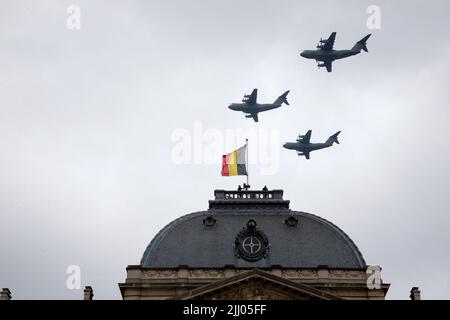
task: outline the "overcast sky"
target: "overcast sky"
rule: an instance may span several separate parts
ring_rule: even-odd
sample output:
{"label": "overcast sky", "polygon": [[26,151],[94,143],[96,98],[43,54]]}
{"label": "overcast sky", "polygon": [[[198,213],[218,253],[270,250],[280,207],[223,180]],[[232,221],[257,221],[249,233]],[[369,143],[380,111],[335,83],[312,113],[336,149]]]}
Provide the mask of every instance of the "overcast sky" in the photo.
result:
{"label": "overcast sky", "polygon": [[[249,136],[250,182],[253,187],[283,188],[292,209],[314,213],[335,223],[354,240],[368,263],[381,266],[383,280],[391,284],[387,299],[408,299],[411,286],[419,286],[424,299],[450,299],[450,197],[449,193],[450,169],[450,80],[450,29],[448,1],[270,1],[162,1],[0,0],[0,287],[10,287],[15,299],[47,298],[82,299],[82,290],[66,289],[67,266],[78,265],[81,269],[81,286],[92,285],[97,299],[120,299],[117,283],[125,281],[127,264],[138,264],[148,243],[163,226],[181,215],[206,208],[215,188],[234,188],[245,179],[220,176],[220,156],[243,144]],[[369,32],[368,52],[334,63],[332,74],[316,67],[315,62],[299,57],[300,50],[314,48],[320,37],[327,37],[336,30],[335,49],[348,49]],[[288,88],[290,105],[260,115],[258,123],[226,108],[229,103],[237,102],[254,88],[259,88],[259,102],[271,102]],[[280,146],[312,128],[312,141],[321,142],[340,129],[340,145],[312,153],[309,162]],[[73,3],[81,8],[81,30],[68,30],[66,9]],[[381,29],[367,29],[367,6],[378,5],[381,11]]]}

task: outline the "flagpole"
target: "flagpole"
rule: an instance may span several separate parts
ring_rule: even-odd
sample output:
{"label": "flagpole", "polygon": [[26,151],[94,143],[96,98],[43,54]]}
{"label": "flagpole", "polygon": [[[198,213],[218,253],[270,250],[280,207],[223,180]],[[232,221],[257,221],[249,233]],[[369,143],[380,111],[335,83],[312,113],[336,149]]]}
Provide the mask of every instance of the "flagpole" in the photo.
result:
{"label": "flagpole", "polygon": [[249,173],[248,166],[249,168],[248,153],[248,139],[246,139],[246,156],[247,160],[246,158],[247,172],[247,187],[249,184]]}

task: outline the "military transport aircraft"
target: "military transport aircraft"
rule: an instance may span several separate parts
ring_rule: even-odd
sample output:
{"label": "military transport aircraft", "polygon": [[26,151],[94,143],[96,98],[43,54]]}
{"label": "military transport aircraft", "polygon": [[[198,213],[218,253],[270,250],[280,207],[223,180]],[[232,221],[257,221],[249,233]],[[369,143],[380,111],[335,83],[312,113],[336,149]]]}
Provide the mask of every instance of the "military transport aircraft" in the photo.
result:
{"label": "military transport aircraft", "polygon": [[282,103],[289,105],[287,100],[287,96],[289,92],[289,90],[284,93],[280,96],[271,104],[261,104],[257,103],[257,89],[254,89],[250,95],[244,95],[244,98],[242,99],[242,103],[232,103],[228,108],[235,111],[242,111],[245,115],[246,118],[253,118],[255,122],[258,122],[258,113],[281,107]]}
{"label": "military transport aircraft", "polygon": [[334,50],[333,47],[336,35],[336,32],[332,32],[329,38],[324,40],[321,38],[319,42],[316,46],[317,50],[305,50],[300,53],[301,56],[308,59],[315,59],[318,64],[318,68],[325,67],[329,73],[332,71],[332,61],[344,58],[358,54],[363,50],[367,52],[366,42],[371,35],[369,34],[359,41],[349,50]]}
{"label": "military transport aircraft", "polygon": [[305,135],[299,135],[296,142],[289,142],[284,144],[283,147],[287,149],[296,150],[298,155],[302,157],[302,155],[306,157],[306,159],[310,159],[310,152],[313,151],[325,148],[332,146],[335,141],[338,145],[339,143],[338,138],[337,138],[341,131],[339,131],[328,138],[326,142],[322,143],[310,143],[311,133],[313,131],[309,130]]}

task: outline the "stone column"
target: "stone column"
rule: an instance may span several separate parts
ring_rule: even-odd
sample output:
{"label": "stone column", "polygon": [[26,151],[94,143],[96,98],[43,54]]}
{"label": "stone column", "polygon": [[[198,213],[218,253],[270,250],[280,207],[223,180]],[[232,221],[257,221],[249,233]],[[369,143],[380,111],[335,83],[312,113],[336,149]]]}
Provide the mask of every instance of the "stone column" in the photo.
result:
{"label": "stone column", "polygon": [[93,300],[94,295],[93,290],[91,286],[86,286],[84,290],[84,300]]}
{"label": "stone column", "polygon": [[9,289],[10,288],[3,288],[1,292],[0,293],[0,300],[11,300],[12,297],[11,292]]}
{"label": "stone column", "polygon": [[411,300],[421,300],[421,292],[418,287],[413,287],[410,292],[410,296]]}

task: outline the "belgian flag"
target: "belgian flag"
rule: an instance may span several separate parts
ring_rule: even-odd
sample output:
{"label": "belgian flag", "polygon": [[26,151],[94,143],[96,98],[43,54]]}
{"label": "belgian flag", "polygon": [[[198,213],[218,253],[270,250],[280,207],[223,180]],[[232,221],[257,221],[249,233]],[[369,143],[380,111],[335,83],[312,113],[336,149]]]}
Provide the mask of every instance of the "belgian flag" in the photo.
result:
{"label": "belgian flag", "polygon": [[248,175],[246,165],[246,154],[247,144],[228,154],[222,156],[222,173],[221,171],[222,176]]}

